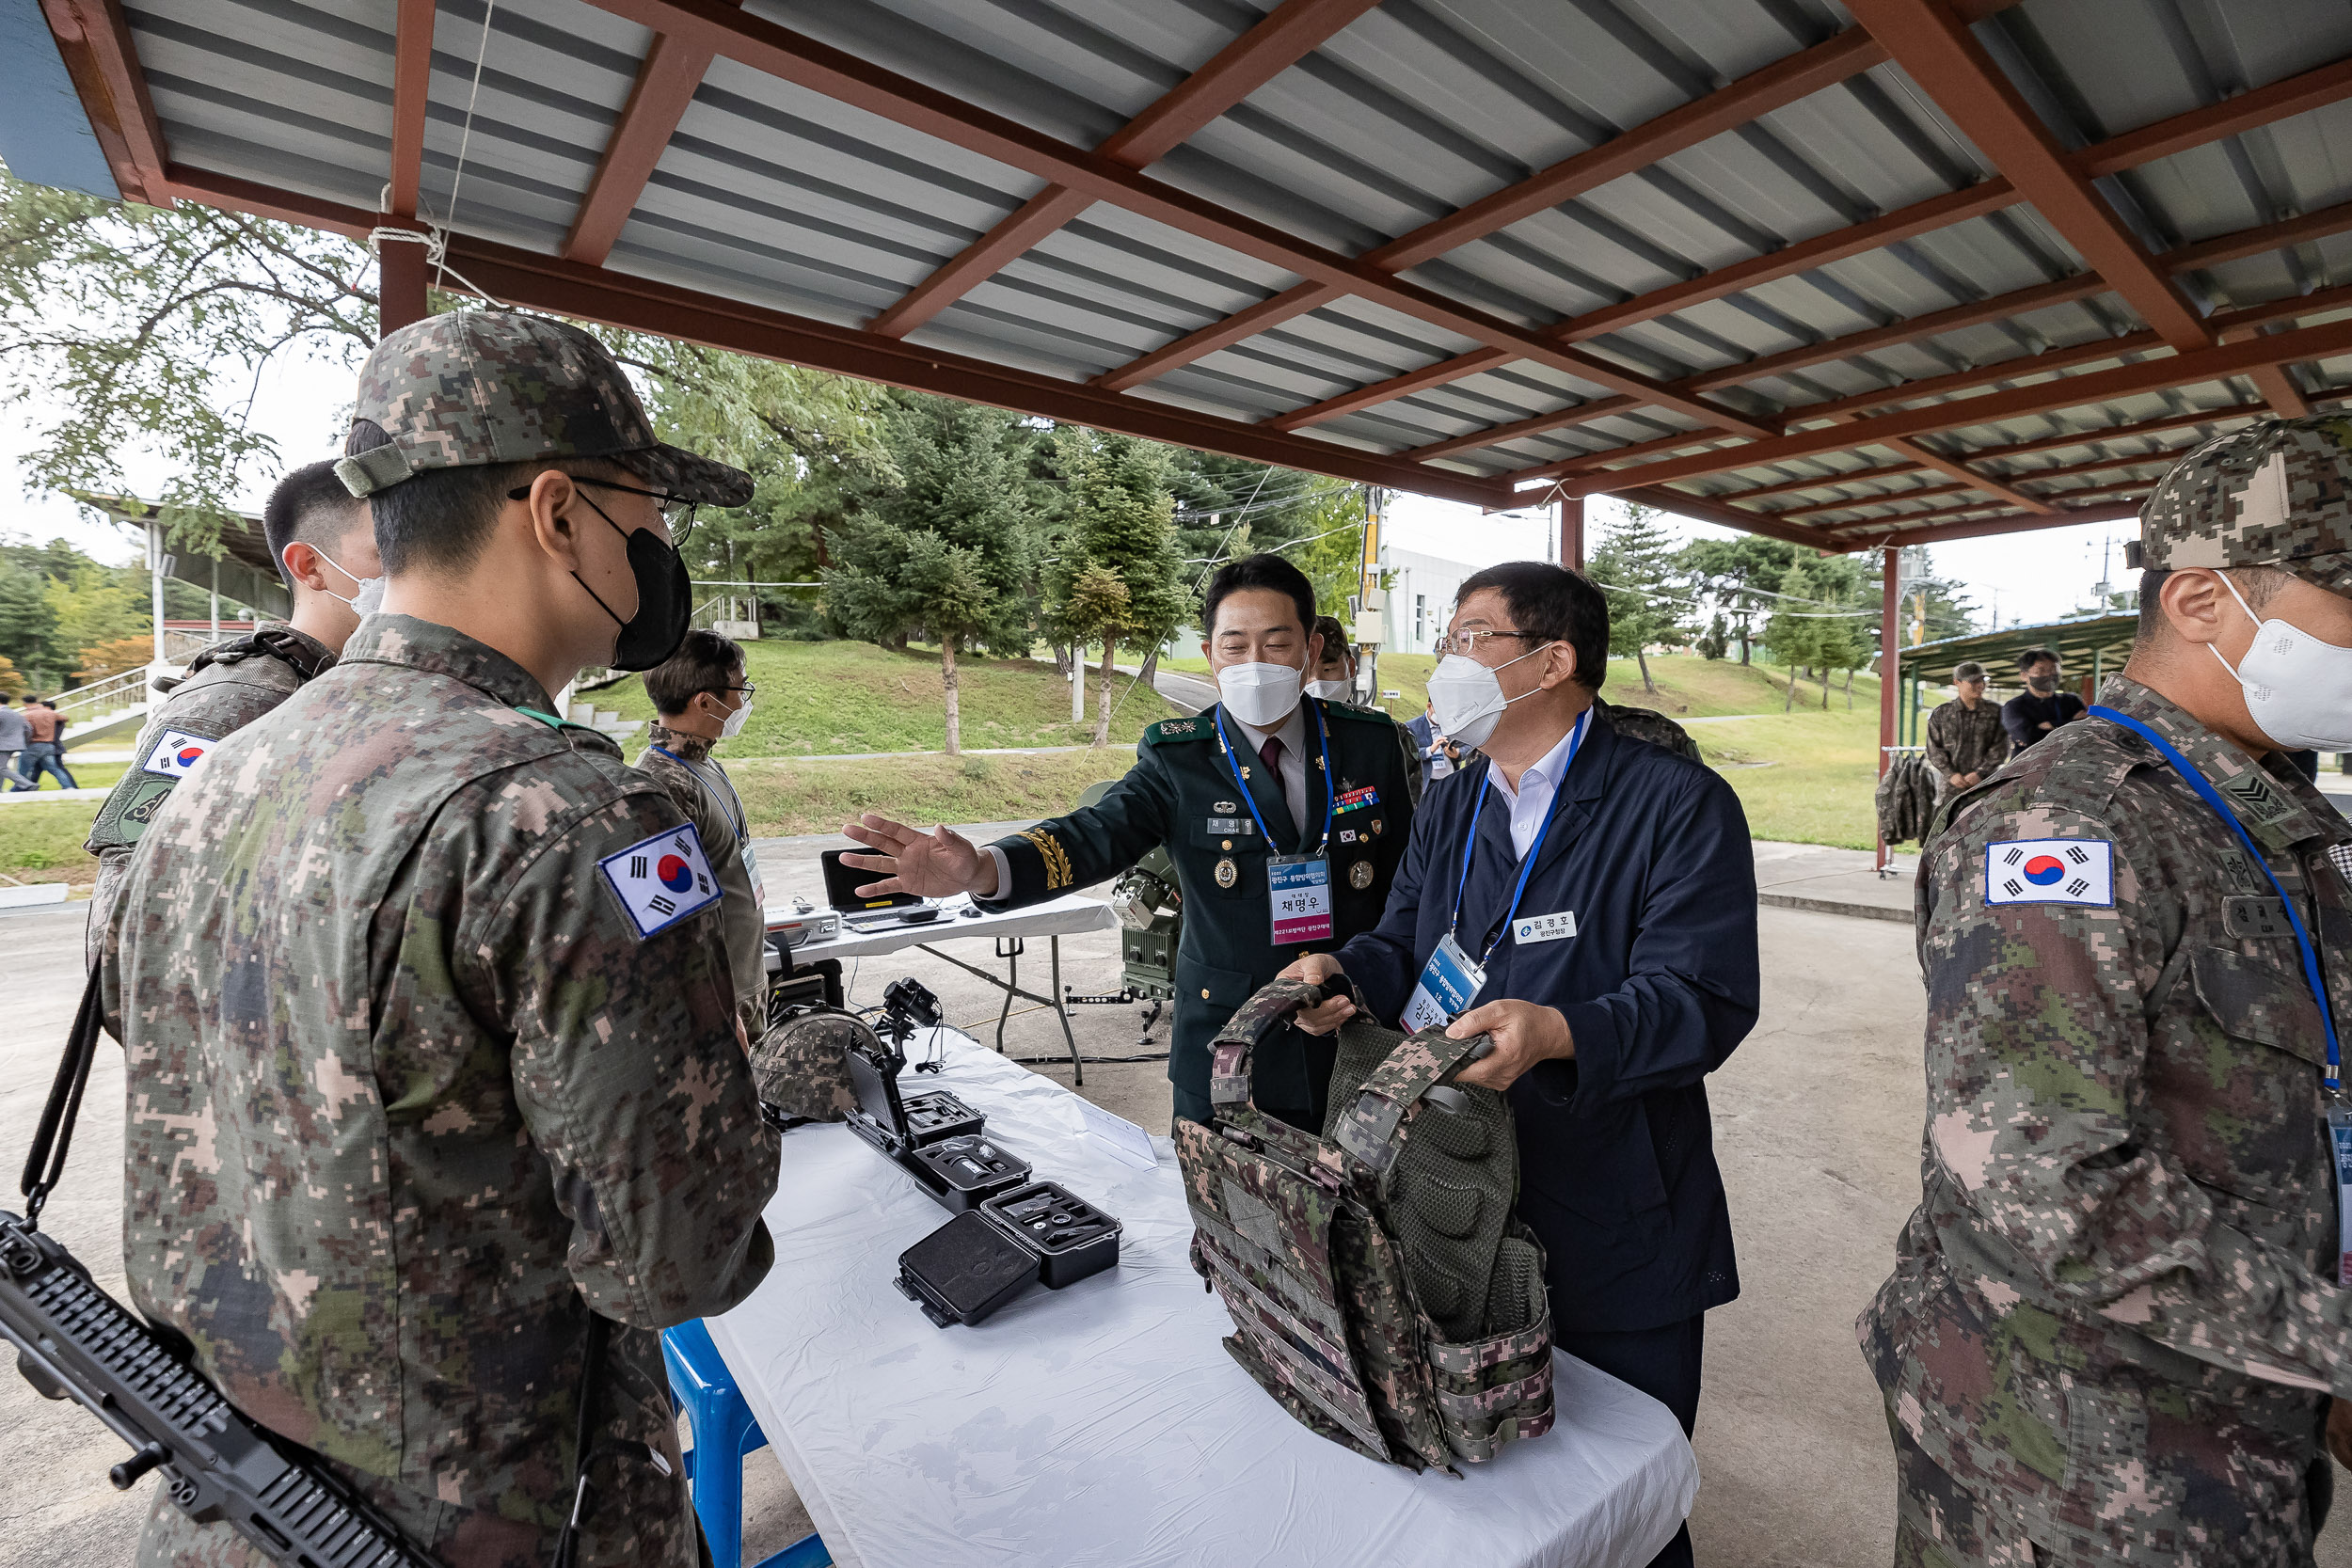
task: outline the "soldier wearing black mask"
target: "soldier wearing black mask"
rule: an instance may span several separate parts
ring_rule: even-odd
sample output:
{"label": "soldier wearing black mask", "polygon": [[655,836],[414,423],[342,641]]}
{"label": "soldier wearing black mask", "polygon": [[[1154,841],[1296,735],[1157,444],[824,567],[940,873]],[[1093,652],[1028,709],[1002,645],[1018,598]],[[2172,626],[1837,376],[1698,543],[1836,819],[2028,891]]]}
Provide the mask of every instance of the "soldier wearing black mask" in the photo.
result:
{"label": "soldier wearing black mask", "polygon": [[2012,756],[2045,737],[2059,726],[2083,716],[2087,705],[2080,696],[2058,690],[2060,673],[2058,656],[2052,650],[2042,648],[2028,650],[2019,656],[2018,666],[2027,690],[2005,703],[2001,715],[2003,726],[2011,742]]}

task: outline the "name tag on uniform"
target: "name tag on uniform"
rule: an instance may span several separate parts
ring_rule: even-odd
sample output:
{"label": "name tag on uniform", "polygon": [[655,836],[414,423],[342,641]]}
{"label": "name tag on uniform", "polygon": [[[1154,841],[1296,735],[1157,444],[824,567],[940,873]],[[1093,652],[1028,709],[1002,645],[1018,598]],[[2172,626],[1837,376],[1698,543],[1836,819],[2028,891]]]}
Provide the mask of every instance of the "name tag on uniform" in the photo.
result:
{"label": "name tag on uniform", "polygon": [[1255,836],[1255,822],[1248,817],[1210,816],[1205,819],[1206,832],[1212,834],[1234,836]]}
{"label": "name tag on uniform", "polygon": [[1468,1008],[1485,981],[1485,968],[1470,958],[1450,932],[1442,937],[1428,959],[1402,1017],[1406,1029],[1414,1031],[1443,1026]]}
{"label": "name tag on uniform", "polygon": [[1994,842],[1986,848],[1984,899],[1988,906],[2021,904],[2058,904],[2109,908],[2114,906],[2112,844],[2096,839],[2042,839]]}
{"label": "name tag on uniform", "polygon": [[1328,941],[1333,933],[1328,864],[1322,854],[1272,857],[1267,866],[1272,943],[1279,947]]}
{"label": "name tag on uniform", "polygon": [[2333,1155],[2339,1191],[2339,1251],[2338,1286],[2352,1287],[2352,1110],[2340,1101],[2330,1100],[2327,1113],[2328,1140]]}
{"label": "name tag on uniform", "polygon": [[722,895],[691,823],[661,833],[600,859],[599,868],[628,917],[638,939],[643,941],[717,903]]}
{"label": "name tag on uniform", "polygon": [[1578,924],[1573,911],[1565,911],[1522,917],[1514,922],[1513,937],[1516,943],[1524,945],[1569,938],[1578,934]]}

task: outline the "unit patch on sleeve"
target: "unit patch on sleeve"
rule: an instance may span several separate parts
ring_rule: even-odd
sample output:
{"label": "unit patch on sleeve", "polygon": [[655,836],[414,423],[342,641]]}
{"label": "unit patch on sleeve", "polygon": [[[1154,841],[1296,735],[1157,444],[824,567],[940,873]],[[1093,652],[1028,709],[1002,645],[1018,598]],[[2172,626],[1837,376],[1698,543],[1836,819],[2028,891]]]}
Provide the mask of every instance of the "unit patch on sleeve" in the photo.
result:
{"label": "unit patch on sleeve", "polygon": [[722,895],[692,824],[688,824],[649,838],[599,860],[598,866],[629,918],[638,939],[643,941],[719,902]]}
{"label": "unit patch on sleeve", "polygon": [[1988,906],[2040,903],[2111,908],[2115,904],[2111,842],[2093,839],[2042,839],[1992,842],[1986,849],[1984,899]]}

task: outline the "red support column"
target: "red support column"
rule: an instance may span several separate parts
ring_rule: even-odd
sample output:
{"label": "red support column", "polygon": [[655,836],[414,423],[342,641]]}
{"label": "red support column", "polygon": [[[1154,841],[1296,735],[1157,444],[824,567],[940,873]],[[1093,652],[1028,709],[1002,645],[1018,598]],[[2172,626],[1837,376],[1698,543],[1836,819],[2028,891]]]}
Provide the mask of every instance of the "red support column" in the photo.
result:
{"label": "red support column", "polygon": [[422,320],[427,313],[427,273],[426,246],[421,243],[385,238],[378,241],[379,278],[379,338],[414,322]]}
{"label": "red support column", "polygon": [[[1881,684],[1878,776],[1883,777],[1891,763],[1890,748],[1896,744],[1899,709],[1899,617],[1900,576],[1900,549],[1891,545],[1883,549],[1883,590],[1880,672]],[[1882,834],[1877,838],[1876,867],[1883,874],[1891,861],[1891,848]]]}
{"label": "red support column", "polygon": [[1584,522],[1585,501],[1581,496],[1570,496],[1563,492],[1558,495],[1559,561],[1565,566],[1581,573],[1584,563]]}

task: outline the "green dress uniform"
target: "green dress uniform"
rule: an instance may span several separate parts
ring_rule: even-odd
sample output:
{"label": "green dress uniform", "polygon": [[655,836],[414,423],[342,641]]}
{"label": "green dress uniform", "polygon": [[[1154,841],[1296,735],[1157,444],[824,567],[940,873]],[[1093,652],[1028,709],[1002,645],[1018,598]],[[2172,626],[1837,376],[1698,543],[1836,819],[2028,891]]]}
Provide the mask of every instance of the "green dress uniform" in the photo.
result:
{"label": "green dress uniform", "polygon": [[[1122,872],[1155,846],[1166,845],[1176,870],[1184,915],[1176,968],[1169,1073],[1179,1117],[1208,1120],[1209,1043],[1237,1007],[1293,961],[1311,952],[1328,952],[1376,925],[1407,841],[1412,812],[1403,754],[1387,714],[1347,704],[1305,697],[1321,717],[1326,755],[1308,758],[1305,825],[1295,822],[1279,784],[1246,751],[1229,752],[1219,736],[1218,710],[1157,722],[1144,732],[1134,767],[1101,801],[997,842],[1010,876],[994,906],[1015,907],[1054,897]],[[1332,930],[1329,938],[1299,945],[1273,945],[1267,863],[1274,856],[1313,851],[1321,838],[1327,786],[1330,804],[1328,859]],[[1295,1124],[1320,1126],[1334,1049],[1332,1041],[1292,1031],[1255,1054],[1254,1094],[1259,1106]],[[1225,728],[1242,737],[1242,726],[1228,719]]]}

